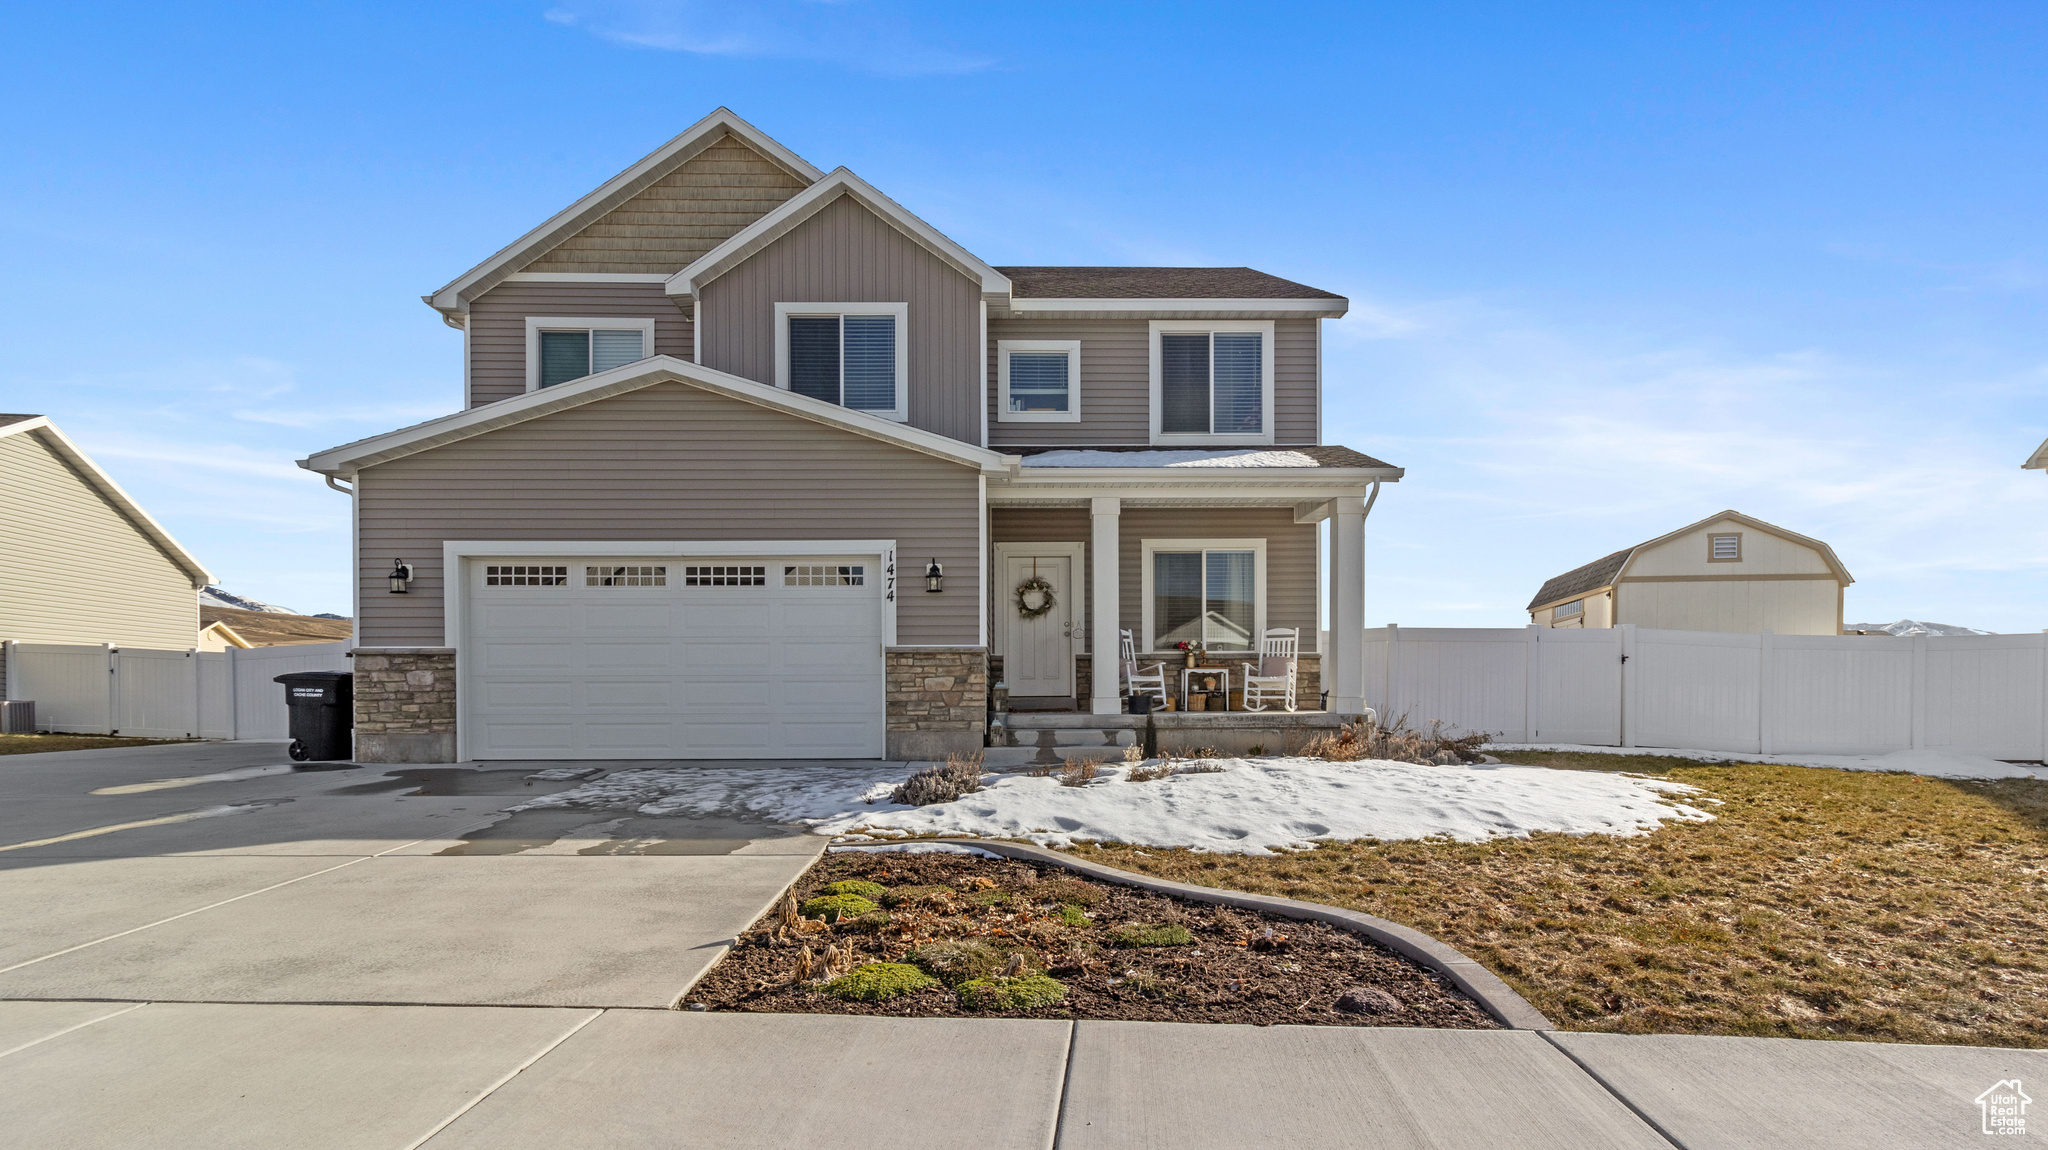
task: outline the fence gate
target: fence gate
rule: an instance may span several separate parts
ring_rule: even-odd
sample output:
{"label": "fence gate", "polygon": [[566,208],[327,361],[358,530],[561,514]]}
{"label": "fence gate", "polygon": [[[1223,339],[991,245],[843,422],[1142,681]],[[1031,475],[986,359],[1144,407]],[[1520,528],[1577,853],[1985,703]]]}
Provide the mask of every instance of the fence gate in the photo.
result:
{"label": "fence gate", "polygon": [[1622,742],[1622,632],[1614,629],[1527,629],[1532,653],[1528,690],[1532,698],[1530,709],[1534,718],[1530,741],[1614,746]]}

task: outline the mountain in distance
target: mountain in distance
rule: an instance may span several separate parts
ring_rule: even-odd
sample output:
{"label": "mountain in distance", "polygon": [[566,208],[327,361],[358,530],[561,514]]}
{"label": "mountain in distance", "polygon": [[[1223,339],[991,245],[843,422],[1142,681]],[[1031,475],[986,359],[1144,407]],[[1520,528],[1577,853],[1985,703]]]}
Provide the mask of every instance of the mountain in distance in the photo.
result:
{"label": "mountain in distance", "polygon": [[1889,624],[1861,623],[1844,625],[1843,632],[1851,634],[1886,634],[1903,637],[1921,635],[1947,636],[1988,635],[1994,632],[1959,626],[1902,619]]}
{"label": "mountain in distance", "polygon": [[[218,587],[207,587],[199,593],[200,607],[217,607],[237,610],[292,615],[302,615],[297,611],[235,594]],[[330,619],[345,619],[349,617],[330,613],[322,613],[304,617]]]}

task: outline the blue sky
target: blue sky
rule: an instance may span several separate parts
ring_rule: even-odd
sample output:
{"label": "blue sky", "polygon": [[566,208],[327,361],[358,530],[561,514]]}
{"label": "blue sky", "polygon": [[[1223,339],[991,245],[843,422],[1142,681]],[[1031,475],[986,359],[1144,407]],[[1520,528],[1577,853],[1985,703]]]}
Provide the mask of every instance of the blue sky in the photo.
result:
{"label": "blue sky", "polygon": [[1369,523],[1369,623],[1511,627],[1542,578],[1730,506],[1832,542],[1858,580],[1847,598],[1852,621],[1914,617],[2007,631],[2048,628],[2048,476],[2018,469],[2048,426],[2048,9],[2033,3],[1893,5],[911,5],[871,1],[726,4],[545,1],[533,4],[9,6],[10,66],[0,78],[9,146],[0,171],[0,409],[50,413],[235,591],[308,611],[347,611],[347,506],[294,458],[459,407],[459,337],[418,299],[723,103],[823,167],[847,165],[993,263],[1251,265],[1349,295],[1354,311],[1326,332],[1328,436],[1409,468]]}

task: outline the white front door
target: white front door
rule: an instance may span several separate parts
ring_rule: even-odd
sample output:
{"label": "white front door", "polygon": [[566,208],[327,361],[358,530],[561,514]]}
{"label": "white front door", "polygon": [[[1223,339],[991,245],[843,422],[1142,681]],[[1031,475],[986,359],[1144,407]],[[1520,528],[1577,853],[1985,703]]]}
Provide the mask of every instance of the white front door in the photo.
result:
{"label": "white front door", "polygon": [[883,603],[879,557],[556,558],[540,557],[468,561],[469,625],[459,660],[469,755],[478,759],[679,758],[875,758],[884,752]]}
{"label": "white front door", "polygon": [[[1006,558],[998,617],[1004,620],[1003,676],[1012,698],[1072,697],[1074,693],[1073,631],[1080,623],[1072,612],[1074,597],[1070,580],[1073,562],[1068,556],[1010,556]],[[1016,588],[1035,577],[1052,586],[1053,607],[1042,614],[1029,619],[1020,611]],[[1038,595],[1026,596],[1035,607],[1040,601]]]}

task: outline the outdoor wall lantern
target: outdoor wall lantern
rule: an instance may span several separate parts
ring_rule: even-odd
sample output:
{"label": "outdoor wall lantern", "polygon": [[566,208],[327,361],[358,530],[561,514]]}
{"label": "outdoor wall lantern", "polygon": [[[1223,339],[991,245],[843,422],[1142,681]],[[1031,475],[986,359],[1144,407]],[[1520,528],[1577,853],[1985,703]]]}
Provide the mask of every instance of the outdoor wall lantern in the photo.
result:
{"label": "outdoor wall lantern", "polygon": [[934,556],[931,560],[925,573],[926,589],[927,593],[940,593],[943,589],[943,569]]}
{"label": "outdoor wall lantern", "polygon": [[393,568],[389,575],[389,589],[391,593],[400,594],[408,593],[408,584],[413,578],[413,567],[400,559],[395,559]]}

